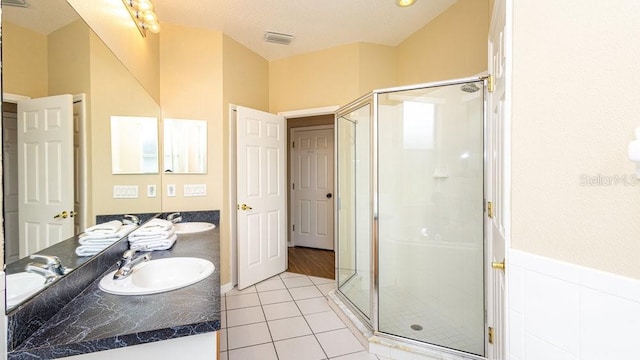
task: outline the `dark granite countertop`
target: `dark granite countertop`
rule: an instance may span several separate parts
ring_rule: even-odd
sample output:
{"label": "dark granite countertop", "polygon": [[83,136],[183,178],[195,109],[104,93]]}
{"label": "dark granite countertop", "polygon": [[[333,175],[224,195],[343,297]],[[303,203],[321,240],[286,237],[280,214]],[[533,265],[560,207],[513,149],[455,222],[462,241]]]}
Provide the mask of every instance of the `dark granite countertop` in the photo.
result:
{"label": "dark granite countertop", "polygon": [[[123,347],[220,330],[219,228],[217,228],[197,234],[179,235],[178,240],[172,249],[165,251],[155,251],[151,253],[153,259],[181,256],[188,256],[204,258],[213,262],[216,268],[213,274],[198,283],[179,289],[162,293],[149,295],[122,296],[106,293],[99,289],[98,284],[102,276],[97,279],[31,336],[8,354],[8,359],[51,359]],[[115,271],[115,264],[108,271]]]}

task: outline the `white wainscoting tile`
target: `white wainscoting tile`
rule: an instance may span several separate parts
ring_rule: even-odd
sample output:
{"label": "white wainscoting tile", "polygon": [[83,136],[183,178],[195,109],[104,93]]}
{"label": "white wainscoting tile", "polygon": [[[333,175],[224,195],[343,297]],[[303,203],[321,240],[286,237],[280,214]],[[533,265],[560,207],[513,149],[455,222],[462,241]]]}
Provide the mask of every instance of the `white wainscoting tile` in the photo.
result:
{"label": "white wainscoting tile", "polygon": [[586,268],[582,268],[580,275],[580,284],[585,287],[600,291],[605,292],[614,296],[624,298],[635,302],[640,303],[640,280],[632,279],[618,275]]}
{"label": "white wainscoting tile", "polygon": [[640,328],[640,280],[620,276],[516,250],[510,249],[508,253],[509,262],[507,303],[509,307],[508,326],[508,359],[513,360],[583,360],[628,359],[640,358],[638,347]]}
{"label": "white wainscoting tile", "polygon": [[[532,271],[525,270],[525,305],[524,318],[526,330],[555,346],[574,355],[578,355],[579,347],[579,312],[578,308],[579,300],[579,289],[577,285]],[[524,348],[529,352],[529,345]]]}
{"label": "white wainscoting tile", "polygon": [[640,330],[640,303],[632,301],[605,293],[582,287],[580,303],[581,327],[581,351],[583,360],[618,359],[626,359],[639,358],[638,345]]}
{"label": "white wainscoting tile", "polygon": [[511,311],[509,316],[510,322],[510,335],[508,339],[509,343],[509,351],[511,360],[525,360],[524,343],[524,336],[525,332],[524,327],[524,316],[522,313]]}
{"label": "white wainscoting tile", "polygon": [[579,358],[537,337],[530,334],[525,335],[526,349],[526,355],[525,360],[579,360]]}

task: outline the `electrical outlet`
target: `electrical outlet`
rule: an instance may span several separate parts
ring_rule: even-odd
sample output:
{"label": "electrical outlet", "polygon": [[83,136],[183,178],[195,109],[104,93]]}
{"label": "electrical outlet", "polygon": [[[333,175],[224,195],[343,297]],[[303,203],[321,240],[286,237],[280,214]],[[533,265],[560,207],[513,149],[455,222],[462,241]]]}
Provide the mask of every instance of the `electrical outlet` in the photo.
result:
{"label": "electrical outlet", "polygon": [[170,197],[175,197],[176,195],[176,185],[174,184],[168,184],[167,187],[167,196]]}
{"label": "electrical outlet", "polygon": [[147,185],[147,197],[148,197],[152,198],[157,196],[156,191],[156,185]]}

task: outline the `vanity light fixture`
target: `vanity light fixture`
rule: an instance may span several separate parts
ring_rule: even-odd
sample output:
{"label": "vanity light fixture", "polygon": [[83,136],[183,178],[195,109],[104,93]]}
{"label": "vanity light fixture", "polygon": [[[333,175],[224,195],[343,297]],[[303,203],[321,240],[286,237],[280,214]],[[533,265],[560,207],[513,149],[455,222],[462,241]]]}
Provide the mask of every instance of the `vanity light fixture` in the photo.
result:
{"label": "vanity light fixture", "polygon": [[158,22],[158,18],[156,14],[153,10],[154,9],[151,0],[122,0],[129,12],[133,20],[143,37],[146,37],[146,32],[149,31],[153,33],[157,33],[161,30]]}
{"label": "vanity light fixture", "polygon": [[406,7],[410,6],[414,4],[416,0],[396,0],[396,4],[401,7]]}

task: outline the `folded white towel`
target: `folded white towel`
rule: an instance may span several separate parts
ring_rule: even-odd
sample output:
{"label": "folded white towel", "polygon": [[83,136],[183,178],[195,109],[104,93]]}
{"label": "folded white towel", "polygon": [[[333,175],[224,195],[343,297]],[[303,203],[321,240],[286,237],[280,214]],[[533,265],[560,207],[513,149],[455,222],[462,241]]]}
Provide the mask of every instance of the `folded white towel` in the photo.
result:
{"label": "folded white towel", "polygon": [[101,240],[107,240],[114,241],[120,239],[124,237],[129,233],[137,228],[137,225],[133,224],[129,224],[127,225],[122,225],[118,231],[114,233],[105,234],[97,233],[84,233],[79,236],[79,240],[80,244],[84,244],[86,242],[96,240],[100,241]]}
{"label": "folded white towel", "polygon": [[95,255],[103,250],[111,244],[101,245],[95,245],[91,244],[93,245],[81,245],[77,247],[75,251],[78,256],[91,256]]}
{"label": "folded white towel", "polygon": [[163,239],[147,240],[142,240],[132,243],[130,241],[130,249],[135,250],[145,251],[164,250],[170,249],[175,243],[177,239],[177,235],[173,234],[171,237]]}
{"label": "folded white towel", "polygon": [[112,234],[117,232],[123,225],[121,221],[117,220],[113,220],[105,223],[95,225],[88,228],[83,231],[87,234]]}
{"label": "folded white towel", "polygon": [[137,234],[134,236],[142,236],[152,234],[157,234],[173,229],[173,223],[169,221],[162,219],[157,218],[153,218],[143,225],[132,234]]}
{"label": "folded white towel", "polygon": [[172,228],[169,230],[153,233],[139,233],[135,231],[128,235],[128,239],[130,243],[134,243],[140,241],[145,241],[162,240],[167,239],[175,235],[175,229]]}

